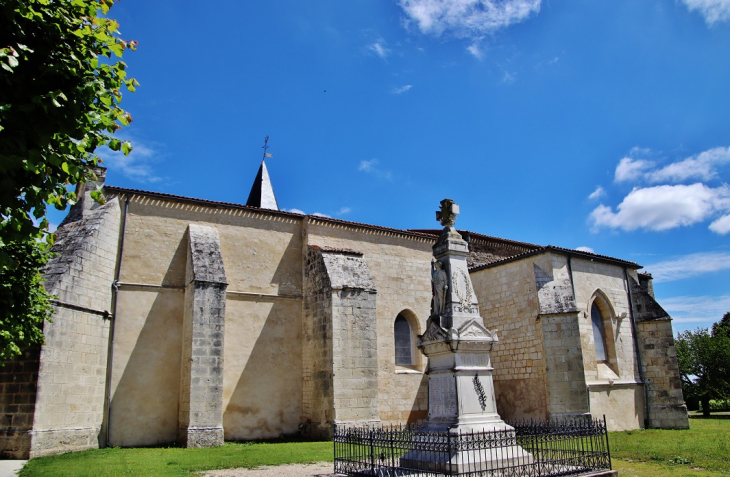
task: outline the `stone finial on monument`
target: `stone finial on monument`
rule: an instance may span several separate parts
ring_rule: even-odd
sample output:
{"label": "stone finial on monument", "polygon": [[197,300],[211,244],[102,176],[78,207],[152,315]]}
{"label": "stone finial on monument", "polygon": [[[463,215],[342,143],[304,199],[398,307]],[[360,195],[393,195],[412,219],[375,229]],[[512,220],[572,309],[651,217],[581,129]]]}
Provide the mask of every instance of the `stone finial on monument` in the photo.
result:
{"label": "stone finial on monument", "polygon": [[[466,432],[499,431],[514,431],[497,413],[490,356],[494,344],[498,342],[496,333],[485,328],[479,309],[467,266],[468,245],[453,227],[460,208],[450,199],[444,199],[436,216],[445,228],[433,248],[432,280],[434,291],[432,310],[425,333],[419,337],[418,347],[428,359],[427,369],[429,404],[428,418],[420,430],[431,432],[455,434]],[[448,462],[431,460],[444,458],[414,450],[402,457],[402,464],[421,462],[434,469],[445,468],[458,471],[468,463],[487,469],[491,467],[490,457],[466,450],[456,450],[451,453]],[[506,453],[522,463],[531,460],[531,455],[515,444]]]}
{"label": "stone finial on monument", "polygon": [[453,230],[453,226],[455,225],[456,215],[459,215],[459,206],[451,199],[445,199],[440,202],[441,206],[439,211],[436,211],[436,216],[437,220],[441,223],[441,225]]}

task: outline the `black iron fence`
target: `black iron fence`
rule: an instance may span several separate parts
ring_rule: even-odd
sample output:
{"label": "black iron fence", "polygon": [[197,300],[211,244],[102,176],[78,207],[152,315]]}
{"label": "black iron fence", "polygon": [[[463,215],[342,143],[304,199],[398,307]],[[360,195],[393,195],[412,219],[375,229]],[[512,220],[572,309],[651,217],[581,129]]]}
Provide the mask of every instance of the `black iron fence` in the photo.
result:
{"label": "black iron fence", "polygon": [[334,433],[335,472],[355,476],[397,477],[404,476],[432,477],[439,476],[520,477],[577,475],[611,468],[605,417],[601,419],[590,418],[544,422],[529,421],[509,423],[514,429],[498,429],[469,433],[423,432],[411,427],[371,428],[336,427]]}

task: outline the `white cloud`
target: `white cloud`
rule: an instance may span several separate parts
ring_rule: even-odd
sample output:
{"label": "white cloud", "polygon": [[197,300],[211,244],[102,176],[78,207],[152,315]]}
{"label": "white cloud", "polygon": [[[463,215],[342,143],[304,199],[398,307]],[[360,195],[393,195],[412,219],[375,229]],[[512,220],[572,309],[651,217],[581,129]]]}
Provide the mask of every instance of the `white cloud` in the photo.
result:
{"label": "white cloud", "polygon": [[[636,156],[656,157],[656,153],[648,149],[633,148],[627,157],[621,159],[615,170],[615,183],[632,182],[642,184],[664,184],[649,187],[637,186],[627,195],[614,211],[611,207],[601,204],[592,211],[589,217],[594,232],[603,227],[631,231],[640,228],[657,231],[692,225],[707,220],[715,220],[708,226],[711,231],[723,235],[730,233],[730,187],[726,184],[713,188],[704,183],[719,178],[720,167],[730,164],[730,147],[716,147],[665,165],[660,165],[657,160],[641,159]],[[601,197],[605,191],[600,186],[588,197],[594,199]],[[696,182],[692,184],[682,184],[690,181]]]}
{"label": "white cloud", "polygon": [[710,224],[709,229],[714,232],[723,235],[730,233],[730,214],[721,217]]}
{"label": "white cloud", "polygon": [[337,215],[344,215],[349,213],[352,211],[351,208],[347,207],[341,207],[337,213]]}
{"label": "white cloud", "polygon": [[407,16],[409,21],[415,22],[422,33],[437,36],[447,33],[464,38],[473,38],[477,39],[513,24],[524,20],[540,11],[541,0],[399,0],[399,4]]}
{"label": "white cloud", "polygon": [[717,177],[717,173],[716,166],[730,163],[730,148],[717,147],[703,152],[695,156],[692,156],[681,161],[670,164],[658,170],[647,173],[648,180],[652,182],[681,182],[687,180],[700,180],[707,181]]}
{"label": "white cloud", "polygon": [[404,93],[408,91],[412,88],[412,85],[408,84],[403,86],[394,88],[391,92],[393,93],[391,94],[400,94]]}
{"label": "white cloud", "polygon": [[103,159],[103,164],[111,171],[119,172],[127,178],[143,183],[157,183],[164,179],[157,175],[152,165],[158,159],[160,155],[153,145],[137,140],[132,140],[133,148],[131,152],[126,156],[120,151],[113,151],[105,147],[98,151],[98,155]]}
{"label": "white cloud", "polygon": [[358,168],[359,171],[368,172],[369,172],[373,171],[379,160],[375,159],[371,159],[373,160],[362,160]]}
{"label": "white cloud", "polygon": [[372,159],[370,160],[362,160],[359,165],[358,170],[366,173],[371,174],[381,179],[384,179],[389,181],[392,180],[392,175],[390,171],[383,170],[378,167],[379,159]]}
{"label": "white cloud", "polygon": [[468,52],[478,59],[482,59],[483,57],[483,52],[480,48],[478,44],[478,43],[475,42],[466,48]]}
{"label": "white cloud", "polygon": [[579,247],[578,247],[574,250],[581,251],[591,253],[595,253],[594,249],[590,247],[586,246],[581,246]]}
{"label": "white cloud", "polygon": [[589,219],[593,224],[594,232],[602,227],[632,231],[640,228],[657,231],[666,230],[682,226],[688,226],[707,219],[719,211],[730,210],[730,187],[726,186],[711,188],[701,182],[690,185],[664,185],[645,188],[634,188],[618,206],[616,213],[609,207],[601,204],[591,212]]}
{"label": "white cloud", "polygon": [[[295,213],[303,215],[308,215],[307,213],[299,209],[295,208],[290,208],[292,209],[284,209],[284,211]],[[331,218],[331,216],[324,214],[320,212],[316,212],[310,215],[315,216],[329,218]]]}
{"label": "white cloud", "polygon": [[717,22],[729,20],[730,18],[730,0],[681,0],[687,7],[691,11],[698,11],[704,18],[706,23],[711,26]]}
{"label": "white cloud", "polygon": [[643,160],[635,160],[630,157],[623,157],[620,161],[615,171],[615,181],[617,182],[634,181],[640,179],[644,174],[646,170],[654,167],[654,162]]}
{"label": "white cloud", "polygon": [[605,196],[606,192],[604,188],[600,186],[599,186],[587,197],[592,200],[598,199]]}
{"label": "white cloud", "polygon": [[504,73],[502,80],[502,83],[508,84],[512,84],[515,80],[516,73],[509,73],[511,72],[505,70]]}
{"label": "white cloud", "polygon": [[385,40],[380,38],[368,46],[367,49],[383,59],[386,59],[390,52],[390,50],[385,45]]}
{"label": "white cloud", "polygon": [[[670,182],[675,183],[691,180],[707,181],[715,178],[719,175],[716,167],[730,163],[730,147],[717,147],[679,161],[671,163],[663,167],[658,168],[656,162],[642,159],[635,159],[631,157],[626,157],[621,160],[616,168],[615,175],[615,182],[637,181],[642,180],[654,183]],[[638,153],[645,154],[646,150],[634,149],[631,155]]]}
{"label": "white cloud", "polygon": [[667,298],[659,298],[658,301],[663,308],[668,312],[673,319],[674,332],[700,327],[705,328],[710,328],[712,324],[720,320],[724,314],[730,309],[730,295],[722,295],[720,296],[679,296]]}
{"label": "white cloud", "polygon": [[650,265],[645,266],[646,271],[652,274],[655,282],[666,282],[695,277],[704,274],[730,269],[730,253],[726,252],[701,252],[677,257]]}

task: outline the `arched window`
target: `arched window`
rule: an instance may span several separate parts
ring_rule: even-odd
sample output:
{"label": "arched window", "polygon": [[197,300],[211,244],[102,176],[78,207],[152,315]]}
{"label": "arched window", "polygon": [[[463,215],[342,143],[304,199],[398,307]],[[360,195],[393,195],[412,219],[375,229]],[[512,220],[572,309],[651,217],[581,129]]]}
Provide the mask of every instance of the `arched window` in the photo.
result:
{"label": "arched window", "polygon": [[399,314],[394,322],[395,352],[395,364],[398,365],[409,366],[413,365],[412,340],[412,332],[410,323],[408,321],[403,315]]}
{"label": "arched window", "polygon": [[596,353],[596,359],[599,361],[607,361],[608,357],[606,344],[604,322],[601,312],[595,300],[591,307],[591,317]]}

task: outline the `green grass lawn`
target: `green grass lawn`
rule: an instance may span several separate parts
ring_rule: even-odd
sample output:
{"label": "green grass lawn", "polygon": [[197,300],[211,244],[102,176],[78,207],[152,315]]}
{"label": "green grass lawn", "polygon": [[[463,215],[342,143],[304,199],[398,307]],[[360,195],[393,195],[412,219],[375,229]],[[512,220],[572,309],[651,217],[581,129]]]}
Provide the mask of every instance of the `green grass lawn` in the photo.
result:
{"label": "green grass lawn", "polygon": [[619,470],[620,477],[667,476],[713,476],[730,475],[730,419],[717,418],[703,419],[691,418],[689,430],[641,430],[609,433],[609,439],[613,468]]}
{"label": "green grass lawn", "polygon": [[112,448],[65,454],[34,459],[28,462],[20,474],[21,477],[50,476],[56,477],[67,476],[183,476],[196,471],[241,467],[327,461],[333,461],[333,443],[326,442],[253,443],[226,443],[223,447],[203,449],[159,448]]}
{"label": "green grass lawn", "polygon": [[[58,455],[30,460],[21,473],[21,477],[49,476],[183,476],[196,471],[293,463],[333,461],[333,446],[331,442],[278,442],[274,443],[226,443],[223,447],[203,449],[159,448],[143,448],[131,449],[113,448]],[[678,431],[666,430],[641,430],[609,433],[609,437],[613,468],[619,471],[621,477],[672,476],[717,476],[730,475],[730,418],[718,418],[704,419],[694,418],[690,420],[691,429]]]}

